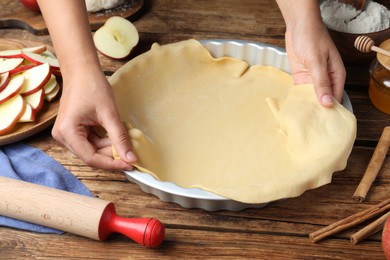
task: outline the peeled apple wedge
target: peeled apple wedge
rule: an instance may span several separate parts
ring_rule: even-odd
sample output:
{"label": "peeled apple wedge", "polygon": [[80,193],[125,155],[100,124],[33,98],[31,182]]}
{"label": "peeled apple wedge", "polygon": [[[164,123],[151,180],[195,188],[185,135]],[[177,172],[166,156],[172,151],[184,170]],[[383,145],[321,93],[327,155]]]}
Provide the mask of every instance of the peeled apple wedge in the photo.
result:
{"label": "peeled apple wedge", "polygon": [[121,59],[126,58],[137,44],[139,40],[139,35],[137,30],[135,26],[129,21],[121,17],[115,16],[108,19],[103,26],[98,29],[95,33],[93,37],[94,43],[98,51],[104,55],[114,59]]}

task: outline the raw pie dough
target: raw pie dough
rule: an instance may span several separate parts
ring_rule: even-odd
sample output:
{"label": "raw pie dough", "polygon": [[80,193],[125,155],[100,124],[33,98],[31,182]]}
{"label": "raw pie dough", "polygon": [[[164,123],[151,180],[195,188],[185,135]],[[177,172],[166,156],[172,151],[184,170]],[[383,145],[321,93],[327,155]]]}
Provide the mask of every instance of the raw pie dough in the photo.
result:
{"label": "raw pie dough", "polygon": [[154,44],[150,51],[135,58],[122,67],[110,78],[115,94],[122,120],[132,127],[129,131],[134,149],[138,157],[137,168],[153,175],[162,181],[172,182],[183,187],[198,187],[231,199],[247,203],[262,203],[284,198],[299,196],[305,191],[329,183],[333,172],[344,170],[356,136],[356,120],[353,114],[338,103],[330,110],[318,104],[312,84],[294,86],[291,76],[273,67],[259,66],[250,66],[245,62],[227,57],[214,59],[200,43],[194,40],[189,40],[162,46]]}

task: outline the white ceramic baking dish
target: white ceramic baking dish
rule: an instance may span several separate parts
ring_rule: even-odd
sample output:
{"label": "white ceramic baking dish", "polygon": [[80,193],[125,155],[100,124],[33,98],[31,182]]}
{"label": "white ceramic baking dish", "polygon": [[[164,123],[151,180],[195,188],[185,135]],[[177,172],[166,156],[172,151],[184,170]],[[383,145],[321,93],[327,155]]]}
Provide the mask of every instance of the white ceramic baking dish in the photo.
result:
{"label": "white ceramic baking dish", "polygon": [[[125,172],[126,177],[131,181],[139,185],[144,192],[153,194],[163,201],[176,203],[186,208],[200,208],[209,211],[227,210],[234,211],[238,211],[247,208],[260,208],[265,206],[269,203],[255,204],[247,204],[232,200],[198,188],[182,188],[171,182],[163,182],[156,179],[151,175],[134,170]],[[230,56],[247,62],[251,65],[261,65],[274,66],[290,74],[290,69],[287,56],[285,49],[266,44],[260,43],[237,40],[203,40],[201,42],[210,52],[215,57]],[[352,106],[348,97],[345,92],[342,104],[352,112]]]}

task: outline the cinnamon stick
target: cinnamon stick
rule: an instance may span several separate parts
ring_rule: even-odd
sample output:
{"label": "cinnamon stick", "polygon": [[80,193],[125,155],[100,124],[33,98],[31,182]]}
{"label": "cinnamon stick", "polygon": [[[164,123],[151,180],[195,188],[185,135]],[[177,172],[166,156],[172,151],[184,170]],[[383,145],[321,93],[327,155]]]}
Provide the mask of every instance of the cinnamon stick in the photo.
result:
{"label": "cinnamon stick", "polygon": [[338,221],[332,224],[314,232],[310,233],[309,236],[310,240],[315,243],[327,237],[359,224],[365,221],[381,214],[390,210],[390,198],[369,208],[360,212],[354,214],[344,219]]}
{"label": "cinnamon stick", "polygon": [[364,174],[362,179],[357,188],[353,196],[354,200],[360,203],[364,200],[368,192],[379,172],[382,166],[384,160],[387,154],[390,144],[390,126],[384,127],[384,129],[377,145],[375,149],[372,157]]}
{"label": "cinnamon stick", "polygon": [[353,244],[356,244],[368,237],[374,234],[383,229],[384,225],[384,224],[389,216],[390,216],[390,211],[385,214],[359,231],[350,236],[350,239]]}

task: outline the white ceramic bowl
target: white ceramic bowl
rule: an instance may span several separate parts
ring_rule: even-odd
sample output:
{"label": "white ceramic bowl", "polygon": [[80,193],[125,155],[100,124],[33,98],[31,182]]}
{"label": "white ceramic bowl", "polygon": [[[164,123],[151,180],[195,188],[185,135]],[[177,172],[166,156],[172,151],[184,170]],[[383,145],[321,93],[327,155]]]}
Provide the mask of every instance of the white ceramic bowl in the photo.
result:
{"label": "white ceramic bowl", "polygon": [[[171,182],[163,182],[156,179],[151,175],[134,170],[125,172],[126,177],[131,181],[139,185],[144,192],[150,193],[155,195],[163,201],[176,203],[186,208],[200,208],[209,211],[225,210],[238,211],[247,208],[260,208],[265,206],[269,203],[255,204],[247,204],[232,200],[198,188],[182,188]],[[274,66],[290,74],[290,70],[287,55],[284,49],[266,44],[236,40],[203,40],[201,42],[210,52],[214,57],[230,56],[247,62],[251,65],[263,65]],[[348,96],[344,93],[343,105],[352,112],[352,107]]]}

